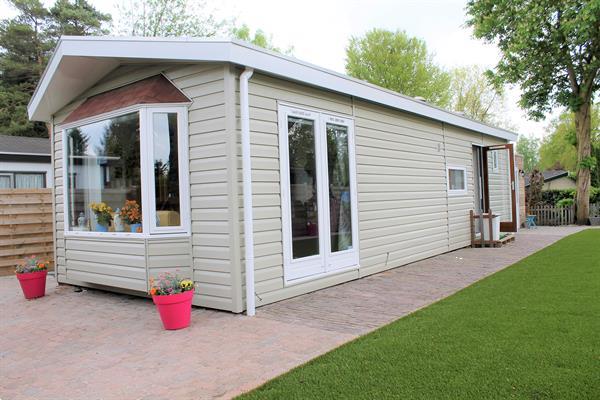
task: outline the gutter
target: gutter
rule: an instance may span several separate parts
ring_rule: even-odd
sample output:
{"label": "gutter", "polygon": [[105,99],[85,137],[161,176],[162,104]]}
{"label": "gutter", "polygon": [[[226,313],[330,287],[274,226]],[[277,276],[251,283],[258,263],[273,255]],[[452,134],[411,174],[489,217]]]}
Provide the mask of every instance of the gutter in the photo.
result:
{"label": "gutter", "polygon": [[244,225],[245,265],[246,301],[246,312],[247,316],[255,316],[255,293],[254,270],[254,249],[253,226],[253,202],[252,198],[251,153],[250,133],[249,102],[248,83],[254,72],[252,68],[246,67],[240,76],[240,109],[243,163],[243,203]]}

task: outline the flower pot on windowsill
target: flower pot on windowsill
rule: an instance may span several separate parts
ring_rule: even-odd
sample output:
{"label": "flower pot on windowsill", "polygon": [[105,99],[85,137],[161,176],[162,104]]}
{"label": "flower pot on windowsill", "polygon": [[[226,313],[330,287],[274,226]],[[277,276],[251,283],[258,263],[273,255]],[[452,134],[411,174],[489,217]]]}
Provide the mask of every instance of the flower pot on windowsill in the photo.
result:
{"label": "flower pot on windowsill", "polygon": [[136,233],[140,230],[141,232],[141,228],[142,224],[140,223],[136,223],[134,224],[130,224],[130,232],[135,233]]}
{"label": "flower pot on windowsill", "polygon": [[32,299],[42,297],[45,295],[46,280],[47,274],[47,269],[42,271],[33,272],[17,273],[16,275],[22,289],[25,299]]}
{"label": "flower pot on windowsill", "polygon": [[186,328],[190,325],[191,315],[191,306],[194,293],[194,289],[170,295],[152,295],[153,301],[156,306],[161,318],[163,325],[166,330],[174,330]]}
{"label": "flower pot on windowsill", "polygon": [[95,227],[95,231],[100,232],[108,232],[108,226],[106,225],[102,225],[98,223],[97,223]]}

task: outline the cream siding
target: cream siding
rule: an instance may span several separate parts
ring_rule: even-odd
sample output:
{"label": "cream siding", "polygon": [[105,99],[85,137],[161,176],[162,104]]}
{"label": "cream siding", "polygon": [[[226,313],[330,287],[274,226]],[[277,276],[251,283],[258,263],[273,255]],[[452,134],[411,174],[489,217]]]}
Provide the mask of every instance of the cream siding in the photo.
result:
{"label": "cream siding", "polygon": [[166,271],[178,271],[182,276],[193,277],[198,287],[193,304],[241,312],[241,290],[232,273],[240,265],[232,266],[233,243],[238,239],[232,240],[231,215],[238,213],[236,200],[230,196],[230,175],[236,176],[235,164],[229,163],[229,152],[235,145],[235,136],[230,135],[234,113],[226,113],[225,77],[229,74],[230,67],[223,64],[163,65],[150,66],[137,64],[118,67],[98,83],[56,114],[55,123],[59,123],[88,96],[110,90],[162,72],[193,101],[189,108],[189,142],[191,213],[191,237],[129,238],[108,239],[102,238],[64,238],[64,204],[62,162],[62,134],[54,135],[56,220],[56,255],[60,282],[89,286],[128,290],[143,294],[148,288],[148,278]]}
{"label": "cream siding", "polygon": [[[255,275],[256,305],[262,305],[392,268],[454,249],[469,245],[470,235],[468,216],[474,201],[472,144],[485,145],[487,139],[479,134],[330,92],[255,73],[249,84],[255,238]],[[279,174],[279,151],[288,151],[278,148],[277,102],[352,117],[355,122],[359,225],[360,269],[336,273],[297,284],[285,284],[283,266],[281,192]],[[467,193],[459,196],[447,196],[446,164],[465,166],[467,170]],[[238,148],[238,177],[240,232],[240,243],[243,243],[243,211],[240,150]]]}

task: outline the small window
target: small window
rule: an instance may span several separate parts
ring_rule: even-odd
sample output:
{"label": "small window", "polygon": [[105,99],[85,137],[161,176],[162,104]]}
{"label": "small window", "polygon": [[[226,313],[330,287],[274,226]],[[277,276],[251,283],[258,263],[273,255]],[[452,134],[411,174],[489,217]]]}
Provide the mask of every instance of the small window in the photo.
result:
{"label": "small window", "polygon": [[38,189],[45,188],[45,184],[46,178],[45,173],[41,172],[40,173],[32,172],[0,172],[0,189]]}
{"label": "small window", "polygon": [[449,194],[462,194],[466,193],[466,168],[462,167],[449,166],[447,172],[448,170],[448,190]]}

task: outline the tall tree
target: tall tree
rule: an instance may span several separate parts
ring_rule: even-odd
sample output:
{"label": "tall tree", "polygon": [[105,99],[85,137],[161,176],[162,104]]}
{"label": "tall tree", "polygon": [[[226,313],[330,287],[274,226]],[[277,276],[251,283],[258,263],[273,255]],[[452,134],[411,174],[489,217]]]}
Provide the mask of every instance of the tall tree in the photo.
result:
{"label": "tall tree", "polygon": [[534,169],[538,167],[539,161],[539,156],[540,140],[532,136],[526,137],[528,136],[520,135],[518,139],[516,147],[517,149],[517,153],[523,157],[523,170],[527,173],[531,173]]}
{"label": "tall tree", "polygon": [[12,0],[8,2],[19,12],[15,18],[0,20],[0,134],[27,136],[47,137],[47,130],[43,123],[28,121],[27,105],[51,53],[62,34],[97,34],[104,33],[102,25],[110,20],[110,16],[99,13],[84,0],[70,1],[60,0],[49,10],[38,0]]}
{"label": "tall tree", "polygon": [[[573,172],[577,170],[577,136],[575,122],[573,113],[569,112],[564,112],[552,121],[548,129],[550,134],[546,136],[540,147],[540,168],[545,169],[564,169]],[[600,187],[600,167],[597,162],[600,158],[600,105],[596,104],[592,106],[591,115],[591,156],[596,161],[591,169],[591,186]]]}
{"label": "tall tree", "polygon": [[485,74],[483,69],[474,65],[475,66],[460,67],[451,71],[451,108],[455,111],[460,112],[471,118],[485,123],[497,125],[501,124],[500,116],[503,112],[504,100],[504,92],[502,88],[498,88],[491,83]]}
{"label": "tall tree", "polygon": [[231,30],[231,35],[235,38],[246,41],[260,47],[283,54],[290,55],[293,53],[293,47],[289,47],[286,49],[282,49],[274,45],[272,41],[272,36],[267,34],[260,29],[258,29],[252,33],[250,28],[247,24],[243,24],[238,27],[233,27]]}
{"label": "tall tree", "polygon": [[590,182],[591,169],[595,166],[591,153],[591,108],[594,95],[600,87],[600,0],[507,0],[500,2],[496,0],[468,0],[467,11],[469,17],[467,24],[473,27],[475,36],[497,44],[503,55],[493,76],[496,82],[519,83],[523,92],[520,103],[527,110],[532,118],[541,119],[553,106],[567,106],[574,114],[577,137],[577,219],[580,224],[587,223],[589,212]]}
{"label": "tall tree", "polygon": [[424,41],[414,37],[410,37],[405,31],[398,31],[394,32],[381,29],[373,29],[361,37],[352,37],[346,50],[346,71],[349,75],[398,92],[408,96],[417,97],[423,97],[426,101],[442,107],[447,107],[450,102],[450,75],[434,63],[432,54],[428,52]]}
{"label": "tall tree", "polygon": [[125,35],[150,37],[154,36],[169,37],[180,36],[211,37],[221,33],[226,33],[230,26],[230,22],[217,20],[207,7],[205,0],[128,0],[117,6],[118,16],[117,33]]}

